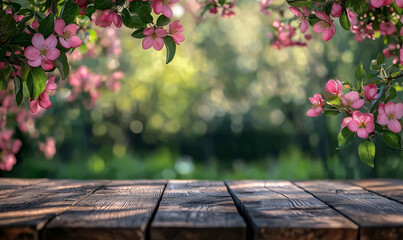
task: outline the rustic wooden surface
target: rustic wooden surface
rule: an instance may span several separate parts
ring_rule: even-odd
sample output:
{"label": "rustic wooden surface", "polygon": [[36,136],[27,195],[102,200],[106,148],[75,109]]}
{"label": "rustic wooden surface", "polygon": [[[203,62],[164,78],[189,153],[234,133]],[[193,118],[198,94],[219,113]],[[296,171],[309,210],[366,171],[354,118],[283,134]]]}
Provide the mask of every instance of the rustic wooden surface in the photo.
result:
{"label": "rustic wooden surface", "polygon": [[353,181],[262,181],[250,180],[221,182],[217,181],[177,180],[164,181],[138,180],[129,181],[101,180],[88,181],[35,179],[0,179],[0,240],[28,239],[43,240],[56,239],[110,240],[108,239],[175,240],[189,239],[194,240],[245,240],[309,240],[313,239],[322,240],[403,240],[403,180],[378,179]]}
{"label": "rustic wooden surface", "polygon": [[309,181],[295,183],[300,186],[317,197],[319,199],[346,216],[360,226],[360,239],[365,240],[377,240],[382,239],[399,240],[403,240],[403,204],[396,202],[352,184],[345,181]]}
{"label": "rustic wooden surface", "polygon": [[90,239],[117,240],[124,239],[141,240],[145,239],[145,233],[146,227],[155,209],[165,187],[166,181],[114,181],[101,188],[63,213],[51,220],[44,231],[43,240],[64,239]]}
{"label": "rustic wooden surface", "polygon": [[245,215],[248,223],[251,227],[252,234],[256,240],[266,240],[275,239],[279,240],[294,239],[308,240],[315,239],[342,240],[357,240],[358,226],[325,204],[303,190],[288,181],[256,181],[246,180],[244,181],[227,181],[227,184],[233,196],[238,207],[242,209],[243,215]]}
{"label": "rustic wooden surface", "polygon": [[353,183],[366,189],[370,191],[375,192],[381,195],[394,200],[403,203],[403,180],[399,180],[377,179],[373,179],[371,180],[363,180],[353,181]]}
{"label": "rustic wooden surface", "polygon": [[237,211],[232,199],[223,182],[207,181],[176,181],[169,181],[158,210],[151,225],[150,234],[152,240],[202,240],[215,239],[219,240],[228,239],[245,239],[246,235],[246,225],[244,221]]}
{"label": "rustic wooden surface", "polygon": [[7,197],[3,195],[0,200],[0,239],[38,239],[39,235],[38,231],[42,229],[49,220],[64,211],[69,207],[95,190],[99,186],[92,182],[68,180],[57,180],[51,181],[40,182],[24,188],[18,188],[11,192]]}

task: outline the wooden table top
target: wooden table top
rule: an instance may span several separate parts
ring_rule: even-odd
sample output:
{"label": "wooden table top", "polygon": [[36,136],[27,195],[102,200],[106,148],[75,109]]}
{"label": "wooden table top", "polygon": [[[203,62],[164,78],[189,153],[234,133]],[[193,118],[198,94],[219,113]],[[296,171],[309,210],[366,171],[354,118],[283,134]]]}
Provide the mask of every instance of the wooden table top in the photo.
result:
{"label": "wooden table top", "polygon": [[256,180],[228,181],[182,180],[72,180],[20,179],[2,178],[0,182],[0,240],[27,239],[43,240],[66,239],[115,240],[126,239],[137,240],[297,240],[311,240],[315,239],[334,240],[403,240],[403,180],[390,180],[382,179],[351,181],[288,181]]}

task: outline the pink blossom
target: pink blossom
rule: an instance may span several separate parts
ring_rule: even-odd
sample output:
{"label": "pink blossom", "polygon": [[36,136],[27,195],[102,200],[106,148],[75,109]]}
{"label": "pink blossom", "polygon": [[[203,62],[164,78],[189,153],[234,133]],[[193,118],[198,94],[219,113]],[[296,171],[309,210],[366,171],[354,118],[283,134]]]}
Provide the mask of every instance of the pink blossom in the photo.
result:
{"label": "pink blossom", "polygon": [[59,36],[59,41],[61,45],[65,48],[69,49],[70,48],[74,48],[79,47],[82,43],[81,39],[75,35],[77,31],[78,27],[77,25],[73,23],[66,26],[65,27],[65,23],[63,19],[57,19],[55,23],[54,30]]}
{"label": "pink blossom", "polygon": [[175,21],[169,24],[169,32],[172,36],[173,39],[177,45],[180,45],[180,42],[183,42],[185,39],[184,35],[182,33],[184,29],[184,27],[180,24],[178,23],[180,22],[179,20],[175,20]]}
{"label": "pink blossom", "polygon": [[322,20],[316,23],[313,28],[313,31],[317,33],[322,33],[322,37],[323,41],[329,41],[333,36],[336,32],[336,29],[333,23],[333,22],[327,14],[323,12],[318,11],[314,13],[318,18]]}
{"label": "pink blossom", "polygon": [[319,115],[323,112],[324,101],[321,95],[319,94],[315,94],[314,97],[310,97],[309,100],[312,104],[312,108],[307,111],[306,114],[309,117],[315,117]]}
{"label": "pink blossom", "polygon": [[304,33],[308,30],[309,26],[308,17],[309,17],[309,13],[308,9],[304,6],[303,8],[302,6],[302,12],[301,10],[293,6],[288,9],[296,16],[296,17],[300,22],[300,28],[302,33]]}
{"label": "pink blossom", "polygon": [[96,18],[95,23],[98,26],[104,28],[111,26],[112,22],[117,28],[120,28],[122,25],[122,19],[120,15],[119,15],[114,11],[109,10],[105,10]]}
{"label": "pink blossom", "polygon": [[0,170],[7,171],[11,171],[13,167],[16,163],[16,159],[14,155],[10,153],[6,152],[8,151],[3,151],[2,154],[1,160],[2,158],[2,160],[0,164]]}
{"label": "pink blossom", "polygon": [[340,81],[337,79],[335,80],[331,79],[326,83],[325,87],[326,91],[334,95],[339,95],[341,92],[343,87]]}
{"label": "pink blossom", "polygon": [[402,47],[399,51],[399,57],[400,65],[403,65],[403,49]]}
{"label": "pink blossom", "polygon": [[369,134],[373,132],[375,128],[374,119],[373,115],[370,113],[362,113],[359,111],[354,111],[352,114],[352,118],[345,121],[346,122],[348,122],[347,127],[353,132],[357,132],[358,137],[363,138],[367,138]]}
{"label": "pink blossom", "polygon": [[4,128],[6,126],[7,120],[7,108],[3,107],[2,105],[0,108],[0,128]]}
{"label": "pink blossom", "polygon": [[44,153],[46,158],[48,159],[52,159],[54,156],[56,152],[55,141],[55,139],[51,137],[47,138],[45,143],[39,143],[39,149]]}
{"label": "pink blossom", "polygon": [[340,17],[342,13],[342,7],[339,3],[335,2],[333,2],[331,12],[331,16],[335,17],[336,18]]}
{"label": "pink blossom", "polygon": [[377,118],[377,122],[382,125],[387,125],[388,128],[393,132],[397,133],[401,131],[401,125],[399,121],[398,121],[403,115],[403,105],[402,103],[398,103],[396,104],[392,102],[387,102],[389,103],[381,103],[378,108],[378,112],[379,114]]}
{"label": "pink blossom", "polygon": [[387,6],[391,4],[393,0],[371,0],[371,6],[374,8],[379,8],[383,6]]}
{"label": "pink blossom", "polygon": [[142,44],[143,49],[148,49],[152,47],[156,50],[159,51],[163,48],[164,44],[164,40],[163,38],[167,35],[167,31],[161,27],[156,29],[153,27],[149,27],[151,28],[146,28],[143,32],[143,33],[146,37],[143,39]]}
{"label": "pink blossom", "polygon": [[78,5],[81,10],[80,13],[81,15],[85,15],[85,11],[88,5],[88,0],[74,0]]}
{"label": "pink blossom", "polygon": [[270,5],[272,0],[260,0],[259,2],[260,8],[260,12],[265,15],[268,16],[270,15],[270,11],[268,9]]}
{"label": "pink blossom", "polygon": [[365,103],[365,101],[364,99],[360,99],[359,93],[356,91],[352,91],[344,95],[343,94],[340,96],[343,104],[346,107],[351,107],[354,109],[358,109],[362,107]]}
{"label": "pink blossom", "polygon": [[52,104],[49,99],[49,93],[52,95],[57,87],[57,86],[55,82],[55,76],[51,76],[48,81],[46,85],[46,87],[42,94],[36,99],[31,101],[30,99],[30,109],[32,113],[36,113],[39,109],[41,107],[45,109],[49,109],[50,108]]}
{"label": "pink blossom", "polygon": [[392,57],[396,56],[395,49],[396,51],[396,45],[394,44],[390,44],[387,49],[386,47],[382,52],[385,57]]}
{"label": "pink blossom", "polygon": [[341,129],[342,129],[348,125],[348,124],[352,119],[352,117],[346,117],[342,120],[341,125]]}
{"label": "pink blossom", "polygon": [[152,0],[150,3],[152,8],[156,15],[157,14],[163,13],[167,18],[171,18],[173,15],[172,9],[171,8],[174,4],[178,2],[180,0]]}
{"label": "pink blossom", "polygon": [[377,86],[373,84],[369,84],[364,87],[364,95],[367,100],[371,101],[377,99],[378,95],[377,97]]}
{"label": "pink blossom", "polygon": [[386,36],[394,34],[397,30],[396,26],[390,22],[383,22],[379,24],[379,30],[381,34]]}
{"label": "pink blossom", "polygon": [[395,2],[397,6],[397,7],[402,8],[403,8],[403,0],[395,0]]}
{"label": "pink blossom", "polygon": [[57,38],[52,34],[45,40],[42,34],[37,33],[33,35],[32,42],[33,46],[27,47],[24,53],[25,56],[28,60],[28,64],[32,67],[36,67],[41,66],[45,71],[49,71],[53,69],[54,65],[53,61],[57,59],[60,55],[60,51],[56,48],[57,42]]}

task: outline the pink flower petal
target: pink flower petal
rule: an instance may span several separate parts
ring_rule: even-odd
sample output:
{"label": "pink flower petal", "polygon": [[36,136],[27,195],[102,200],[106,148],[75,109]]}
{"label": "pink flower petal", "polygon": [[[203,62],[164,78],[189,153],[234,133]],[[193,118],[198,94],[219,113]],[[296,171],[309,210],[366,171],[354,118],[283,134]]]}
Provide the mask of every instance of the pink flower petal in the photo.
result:
{"label": "pink flower petal", "polygon": [[46,58],[42,58],[41,62],[41,66],[45,71],[49,71],[53,69],[54,68],[54,64],[53,61],[47,60]]}
{"label": "pink flower petal", "polygon": [[79,47],[80,45],[81,47],[82,42],[80,38],[76,36],[71,36],[71,37],[67,39],[67,41],[70,46],[70,47],[75,48]]}
{"label": "pink flower petal", "polygon": [[142,42],[142,45],[143,49],[147,49],[151,48],[152,44],[153,46],[153,41],[154,41],[151,36],[147,36],[149,37],[145,37]]}
{"label": "pink flower petal", "polygon": [[397,103],[396,106],[396,119],[399,119],[403,117],[403,104],[401,103]]}
{"label": "pink flower petal", "polygon": [[318,11],[316,11],[315,14],[318,18],[327,22],[330,22],[330,18],[326,13]]}
{"label": "pink flower petal", "polygon": [[385,104],[385,112],[388,116],[391,113],[396,113],[396,108],[395,103],[391,102],[389,102]]}
{"label": "pink flower petal", "polygon": [[368,131],[367,133],[366,129],[362,128],[359,128],[357,131],[357,136],[361,138],[367,138],[368,136]]}
{"label": "pink flower petal", "polygon": [[30,110],[32,113],[36,113],[38,111],[39,107],[38,103],[35,99],[35,101],[31,101],[30,104]]}
{"label": "pink flower petal", "polygon": [[302,9],[303,12],[305,17],[308,17],[310,15],[308,10],[307,7],[303,6]]}
{"label": "pink flower petal", "polygon": [[382,125],[387,125],[389,123],[389,119],[387,117],[385,113],[379,113],[379,114],[377,118],[377,122]]}
{"label": "pink flower petal", "polygon": [[39,49],[32,46],[30,46],[24,51],[24,55],[27,59],[32,61],[37,59],[40,58],[40,51]]}
{"label": "pink flower petal", "polygon": [[326,42],[327,41],[328,41],[333,37],[334,33],[332,29],[331,28],[327,28],[323,31],[322,36],[322,40]]}
{"label": "pink flower petal", "polygon": [[391,120],[390,120],[387,126],[388,126],[388,127],[392,132],[399,133],[401,130],[401,125],[399,121],[395,119]]}
{"label": "pink flower petal", "polygon": [[347,127],[353,132],[357,132],[359,128],[359,122],[355,121],[356,120],[352,120],[348,123]]}
{"label": "pink flower petal", "polygon": [[75,35],[77,33],[78,27],[76,24],[73,23],[68,25],[64,28],[64,31],[68,31],[73,35]]}
{"label": "pink flower petal", "polygon": [[48,59],[52,61],[56,60],[60,55],[60,50],[59,50],[56,48],[52,48],[48,50],[46,55],[44,56]]}
{"label": "pink flower petal", "polygon": [[290,7],[289,8],[289,9],[294,15],[298,17],[302,16],[302,12],[297,8],[292,6]]}
{"label": "pink flower petal", "polygon": [[166,36],[167,35],[167,31],[166,30],[162,28],[159,28],[155,30],[155,34],[159,37],[163,37],[162,38]]}
{"label": "pink flower petal", "polygon": [[303,20],[301,23],[300,28],[302,33],[304,33],[308,30],[309,26],[309,24],[307,20]]}
{"label": "pink flower petal", "polygon": [[54,33],[55,31],[58,35],[62,36],[60,35],[63,35],[65,26],[65,23],[63,19],[57,19],[54,26]]}
{"label": "pink flower petal", "polygon": [[32,67],[39,67],[41,64],[41,58],[38,58],[34,60],[28,60],[28,64]]}
{"label": "pink flower petal", "polygon": [[154,40],[153,45],[154,49],[158,51],[159,51],[163,48],[164,44],[164,42],[163,38],[158,38]]}
{"label": "pink flower petal", "polygon": [[45,42],[43,35],[39,33],[37,33],[33,35],[32,42],[33,46],[39,49],[41,49],[42,46]]}
{"label": "pink flower petal", "polygon": [[365,103],[365,100],[364,99],[360,99],[358,100],[357,100],[353,103],[351,107],[355,108],[353,109],[358,109],[362,107]]}
{"label": "pink flower petal", "polygon": [[168,6],[164,5],[162,9],[163,14],[168,18],[172,18],[173,14],[173,13],[172,9]]}
{"label": "pink flower petal", "polygon": [[64,48],[69,49],[71,47],[67,41],[63,38],[60,37],[59,40],[60,43]]}
{"label": "pink flower petal", "polygon": [[44,42],[44,43],[47,47],[51,49],[51,48],[55,48],[57,44],[57,39],[52,33]]}
{"label": "pink flower petal", "polygon": [[148,27],[150,28],[147,28],[143,30],[143,34],[146,36],[150,36],[154,33],[155,29],[152,27]]}
{"label": "pink flower petal", "polygon": [[324,31],[324,30],[321,25],[323,22],[324,21],[320,21],[316,23],[313,27],[313,31],[317,33],[320,33]]}
{"label": "pink flower petal", "polygon": [[309,109],[306,113],[307,116],[310,117],[317,117],[319,114],[314,110],[316,109]]}

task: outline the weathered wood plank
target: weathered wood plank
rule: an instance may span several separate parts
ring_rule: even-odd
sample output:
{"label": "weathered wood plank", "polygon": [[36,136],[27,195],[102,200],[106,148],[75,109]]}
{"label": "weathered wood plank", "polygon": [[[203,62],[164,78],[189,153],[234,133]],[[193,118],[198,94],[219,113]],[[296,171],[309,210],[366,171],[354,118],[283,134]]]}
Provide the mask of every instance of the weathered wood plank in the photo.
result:
{"label": "weathered wood plank", "polygon": [[0,178],[0,193],[5,190],[9,190],[16,189],[29,186],[42,182],[46,181],[46,179],[28,179],[10,178]]}
{"label": "weathered wood plank", "polygon": [[187,181],[171,180],[168,184],[161,201],[159,208],[151,225],[150,234],[152,240],[204,240],[208,239],[221,240],[228,239],[235,240],[240,239],[244,240],[246,236],[246,225],[244,221],[237,211],[233,201],[223,182],[207,181]]}
{"label": "weathered wood plank", "polygon": [[388,199],[379,195],[368,191],[345,181],[309,181],[305,182],[297,182],[296,184],[303,188],[351,219],[360,226],[360,240],[380,240],[384,239],[393,240],[399,240],[403,239],[403,204]]}
{"label": "weathered wood plank", "polygon": [[41,183],[24,188],[15,189],[8,197],[3,197],[0,201],[0,239],[39,239],[39,232],[50,219],[63,212],[70,206],[82,199],[100,186],[100,182],[88,181],[60,180],[54,180]]}
{"label": "weathered wood plank", "polygon": [[66,239],[74,239],[87,240],[91,239],[114,240],[124,239],[139,240],[145,239],[145,231],[148,223],[157,205],[165,186],[166,181],[157,180],[155,181],[113,181],[100,189],[55,218],[47,225],[43,232],[43,240]]}
{"label": "weathered wood plank", "polygon": [[353,181],[354,184],[364,188],[370,191],[376,192],[376,193],[386,197],[401,202],[399,203],[403,203],[403,180],[379,179],[372,179],[368,180],[359,180]]}
{"label": "weathered wood plank", "polygon": [[241,181],[226,181],[227,185],[239,209],[242,209],[242,213],[245,217],[250,228],[248,235],[255,240],[311,240],[315,239],[338,240],[356,240],[358,233],[358,226],[325,204],[288,181],[266,181],[245,180]]}

